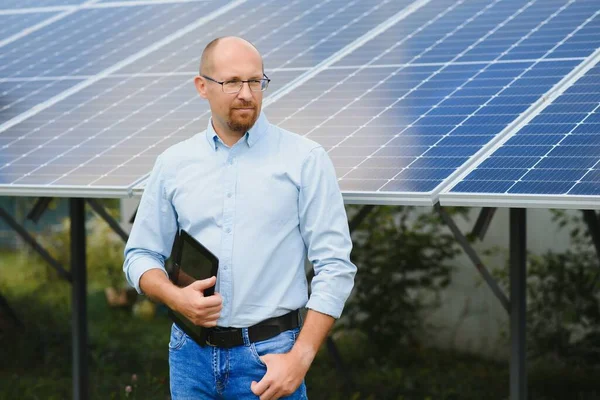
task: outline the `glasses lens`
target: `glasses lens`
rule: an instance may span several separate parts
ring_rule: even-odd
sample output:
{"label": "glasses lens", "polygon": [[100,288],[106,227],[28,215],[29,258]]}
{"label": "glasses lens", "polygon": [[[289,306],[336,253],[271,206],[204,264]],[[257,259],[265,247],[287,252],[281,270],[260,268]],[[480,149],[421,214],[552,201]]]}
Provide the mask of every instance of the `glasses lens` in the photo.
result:
{"label": "glasses lens", "polygon": [[267,89],[269,82],[269,80],[267,79],[261,79],[261,86],[260,90],[263,91]]}
{"label": "glasses lens", "polygon": [[223,84],[223,89],[225,93],[235,93],[239,92],[243,84],[243,82],[239,81],[228,81]]}
{"label": "glasses lens", "polygon": [[252,91],[261,91],[262,89],[262,80],[252,80],[248,81],[248,83],[249,86]]}

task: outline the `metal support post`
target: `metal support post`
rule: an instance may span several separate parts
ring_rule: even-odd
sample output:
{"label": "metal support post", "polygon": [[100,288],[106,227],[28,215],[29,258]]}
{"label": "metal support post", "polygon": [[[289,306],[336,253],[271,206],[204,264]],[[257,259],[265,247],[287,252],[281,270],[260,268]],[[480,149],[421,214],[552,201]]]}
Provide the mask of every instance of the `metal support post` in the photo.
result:
{"label": "metal support post", "polygon": [[27,243],[51,266],[55,269],[62,278],[70,282],[72,281],[71,273],[65,270],[60,263],[56,260],[37,242],[35,238],[28,233],[17,221],[13,219],[11,215],[0,206],[0,218],[4,219],[6,223],[13,228],[20,237]]}
{"label": "metal support post", "polygon": [[583,214],[584,220],[587,226],[593,243],[595,247],[597,256],[600,258],[600,220],[598,216],[595,211],[591,210],[582,210]]}
{"label": "metal support post", "polygon": [[36,202],[32,209],[27,216],[27,219],[29,219],[36,223],[37,223],[52,201],[54,199],[50,197],[40,197]]}
{"label": "metal support post", "polygon": [[438,212],[448,227],[449,227],[456,239],[482,276],[494,294],[499,300],[506,311],[510,313],[510,301],[489,272],[465,236],[463,235],[450,216],[438,203],[435,208]]}
{"label": "metal support post", "polygon": [[71,272],[73,277],[72,288],[72,354],[73,400],[89,399],[88,380],[88,350],[86,286],[86,242],[85,219],[85,200],[81,198],[71,198],[70,202],[71,236]]}
{"label": "metal support post", "polygon": [[110,226],[112,230],[120,236],[125,243],[128,239],[128,234],[124,231],[120,225],[106,210],[97,200],[90,198],[86,199],[86,201],[99,216]]}
{"label": "metal support post", "polygon": [[510,335],[511,345],[510,368],[510,400],[527,400],[526,344],[526,262],[527,258],[526,237],[526,209],[510,209],[510,300],[511,304],[510,317]]}
{"label": "metal support post", "polygon": [[481,240],[483,240],[488,230],[494,215],[496,211],[496,208],[482,208],[482,209],[475,224],[471,233],[471,235],[478,237]]}

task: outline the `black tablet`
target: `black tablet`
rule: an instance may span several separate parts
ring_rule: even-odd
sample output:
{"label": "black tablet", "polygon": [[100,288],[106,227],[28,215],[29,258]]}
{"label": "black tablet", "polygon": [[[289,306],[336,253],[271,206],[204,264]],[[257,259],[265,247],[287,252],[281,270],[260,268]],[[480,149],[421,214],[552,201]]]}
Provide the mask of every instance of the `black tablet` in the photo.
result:
{"label": "black tablet", "polygon": [[[213,276],[217,276],[218,268],[218,260],[216,256],[202,244],[196,240],[184,230],[180,230],[175,239],[172,251],[172,262],[173,266],[169,275],[172,282],[179,287],[185,287],[197,280],[207,279]],[[196,341],[199,345],[204,346],[206,343],[207,328],[196,325],[181,314],[173,310],[169,309],[169,316],[185,333]],[[205,296],[209,296],[214,294],[214,286],[203,291]]]}

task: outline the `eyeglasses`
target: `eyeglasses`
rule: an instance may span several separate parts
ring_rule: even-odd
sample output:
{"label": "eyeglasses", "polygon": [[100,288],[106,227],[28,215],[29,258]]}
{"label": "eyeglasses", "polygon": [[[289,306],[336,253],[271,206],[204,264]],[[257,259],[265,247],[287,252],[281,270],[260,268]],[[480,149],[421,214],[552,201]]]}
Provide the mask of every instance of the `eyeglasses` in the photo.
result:
{"label": "eyeglasses", "polygon": [[248,85],[251,91],[264,91],[267,89],[270,79],[263,73],[264,78],[260,79],[240,80],[218,81],[205,75],[199,75],[208,80],[221,85],[224,93],[231,94],[238,93],[242,88],[244,83],[248,83]]}

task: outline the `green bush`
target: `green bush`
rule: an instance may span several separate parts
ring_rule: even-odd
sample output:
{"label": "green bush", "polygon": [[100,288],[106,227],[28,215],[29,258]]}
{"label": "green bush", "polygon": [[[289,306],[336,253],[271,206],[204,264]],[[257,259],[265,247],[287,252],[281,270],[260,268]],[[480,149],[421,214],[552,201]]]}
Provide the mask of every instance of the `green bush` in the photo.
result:
{"label": "green bush", "polygon": [[[389,354],[393,346],[406,344],[417,345],[421,342],[423,331],[422,313],[425,309],[438,307],[439,301],[438,292],[449,284],[452,267],[448,262],[460,252],[452,235],[443,229],[442,221],[436,214],[423,212],[413,207],[376,207],[353,234],[354,243],[353,260],[359,267],[352,296],[348,300],[344,313],[344,321],[339,326],[364,332],[380,354]],[[349,208],[349,217],[356,215],[357,209]]]}
{"label": "green bush", "polygon": [[[86,253],[88,280],[93,283],[102,286],[123,287],[125,283],[122,267],[123,261],[124,242],[108,225],[105,221],[91,213],[86,222]],[[36,235],[39,242],[66,270],[70,270],[70,218],[64,218],[59,225],[48,227],[45,232]],[[30,262],[41,264],[45,264],[38,254],[29,249],[28,253]],[[58,274],[48,265],[45,274],[45,279],[58,279]],[[110,213],[116,216],[116,211],[106,210]]]}
{"label": "green bush", "polygon": [[[600,267],[599,260],[588,231],[579,214],[574,214],[561,211],[553,211],[553,219],[561,229],[570,229],[571,247],[564,252],[548,251],[542,255],[528,254],[527,277],[527,305],[528,355],[531,360],[542,364],[548,361],[574,367],[581,366],[600,367]],[[506,291],[509,286],[508,268],[496,272]]]}

